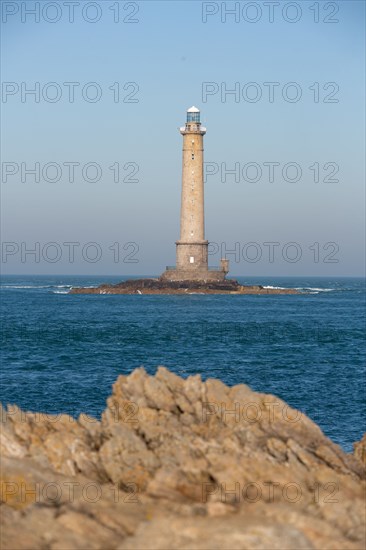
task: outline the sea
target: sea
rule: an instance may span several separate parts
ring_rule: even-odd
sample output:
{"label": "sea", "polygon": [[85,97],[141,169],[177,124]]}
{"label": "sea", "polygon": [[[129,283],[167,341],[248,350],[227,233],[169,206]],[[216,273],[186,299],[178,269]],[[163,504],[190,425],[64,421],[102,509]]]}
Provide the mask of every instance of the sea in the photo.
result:
{"label": "sea", "polygon": [[97,286],[103,282],[114,283],[121,281],[122,277],[88,276],[3,276],[1,283],[1,400],[3,404],[17,404],[22,410],[57,414],[63,412],[76,417],[82,412],[99,418],[111,393],[111,386],[120,374],[126,375],[141,365],[152,375],[160,364],[183,377],[199,373],[203,379],[218,378],[229,385],[244,383],[256,391],[277,395],[293,407],[303,412],[319,425],[324,433],[347,452],[352,452],[354,442],[360,439],[365,431],[365,280],[358,278],[310,278],[238,277],[241,283],[283,288],[296,288],[302,291],[301,295],[151,295],[70,295],[69,290],[76,286]]}

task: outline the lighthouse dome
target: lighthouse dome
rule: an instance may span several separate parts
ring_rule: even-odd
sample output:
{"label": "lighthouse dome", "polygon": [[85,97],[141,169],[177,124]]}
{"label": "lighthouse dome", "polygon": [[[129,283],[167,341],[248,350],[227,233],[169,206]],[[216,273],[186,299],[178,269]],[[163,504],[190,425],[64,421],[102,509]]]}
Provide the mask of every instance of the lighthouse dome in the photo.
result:
{"label": "lighthouse dome", "polygon": [[199,109],[194,106],[193,106],[186,111],[189,113],[198,113],[200,112]]}

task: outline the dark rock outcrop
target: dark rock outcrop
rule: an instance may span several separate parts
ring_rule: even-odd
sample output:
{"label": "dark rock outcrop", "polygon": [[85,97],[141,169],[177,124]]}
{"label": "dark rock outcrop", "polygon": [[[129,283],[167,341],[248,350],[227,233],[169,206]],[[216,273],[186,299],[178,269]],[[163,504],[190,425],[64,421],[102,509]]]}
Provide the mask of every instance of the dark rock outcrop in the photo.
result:
{"label": "dark rock outcrop", "polygon": [[76,420],[66,415],[55,416],[24,412],[14,406],[2,411],[1,452],[3,456],[1,478],[2,500],[2,548],[7,549],[169,549],[331,549],[354,550],[364,548],[364,509],[365,467],[362,462],[333,444],[310,419],[274,396],[254,392],[244,384],[229,388],[218,380],[202,381],[199,375],[183,379],[160,366],[155,376],[149,376],[142,367],[128,376],[120,376],[114,385],[101,421],[82,415]]}
{"label": "dark rock outcrop", "polygon": [[227,279],[223,281],[197,281],[192,280],[182,281],[169,281],[162,279],[147,279],[133,279],[121,282],[113,285],[107,284],[103,284],[97,287],[75,287],[70,290],[70,294],[188,294],[192,293],[209,294],[300,294],[296,289],[274,288],[267,288],[260,285],[240,285],[237,280]]}

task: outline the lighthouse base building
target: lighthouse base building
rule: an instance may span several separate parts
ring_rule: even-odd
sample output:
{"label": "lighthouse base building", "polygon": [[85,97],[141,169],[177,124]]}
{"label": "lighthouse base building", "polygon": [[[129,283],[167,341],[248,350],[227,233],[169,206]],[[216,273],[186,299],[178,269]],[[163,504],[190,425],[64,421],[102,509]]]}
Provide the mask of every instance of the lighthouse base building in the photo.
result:
{"label": "lighthouse base building", "polygon": [[[161,275],[160,280],[165,281],[188,281],[211,282],[220,282],[224,281],[228,272],[228,260],[221,260],[220,267],[209,267],[207,266],[186,268],[186,266],[167,266],[165,272]],[[189,262],[190,260],[191,256],[189,256]]]}
{"label": "lighthouse base building", "polygon": [[168,266],[160,278],[164,281],[188,281],[219,282],[224,281],[228,271],[228,260],[222,259],[219,267],[208,267],[208,243],[204,235],[204,205],[203,138],[207,129],[200,124],[200,112],[195,106],[187,110],[187,118],[185,126],[180,128],[183,140],[182,183],[180,229],[180,238],[176,243],[176,266]]}

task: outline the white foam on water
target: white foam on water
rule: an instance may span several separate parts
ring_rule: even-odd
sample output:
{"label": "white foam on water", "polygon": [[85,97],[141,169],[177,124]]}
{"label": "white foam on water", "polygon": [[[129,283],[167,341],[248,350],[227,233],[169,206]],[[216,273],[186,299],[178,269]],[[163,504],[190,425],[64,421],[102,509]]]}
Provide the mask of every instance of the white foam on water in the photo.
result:
{"label": "white foam on water", "polygon": [[54,285],[55,288],[72,288],[72,285]]}
{"label": "white foam on water", "polygon": [[[336,290],[337,289],[331,288],[326,288],[306,287],[295,287],[295,290],[304,291],[307,293],[312,294],[317,294],[320,292],[328,292]],[[267,285],[268,286],[263,286],[264,289],[270,289],[287,290],[287,288],[283,287]]]}
{"label": "white foam on water", "polygon": [[286,288],[285,287],[281,287],[268,285],[267,286],[263,286],[264,289],[273,289],[286,290]]}
{"label": "white foam on water", "polygon": [[[1,284],[0,289],[9,290],[16,290],[20,289],[20,290],[24,289],[29,290],[50,289],[53,293],[67,294],[71,289],[73,285],[21,285],[11,284],[9,285],[2,285]],[[61,289],[59,290],[52,290],[54,289]],[[63,289],[65,290],[60,290]]]}
{"label": "white foam on water", "polygon": [[317,292],[328,292],[336,290],[337,289],[331,288],[322,288],[304,287],[298,287],[294,289],[298,290],[313,291]]}
{"label": "white foam on water", "polygon": [[1,288],[6,289],[28,289],[47,288],[52,288],[53,285],[48,285],[44,286],[40,285],[41,286],[35,285],[1,285]]}

